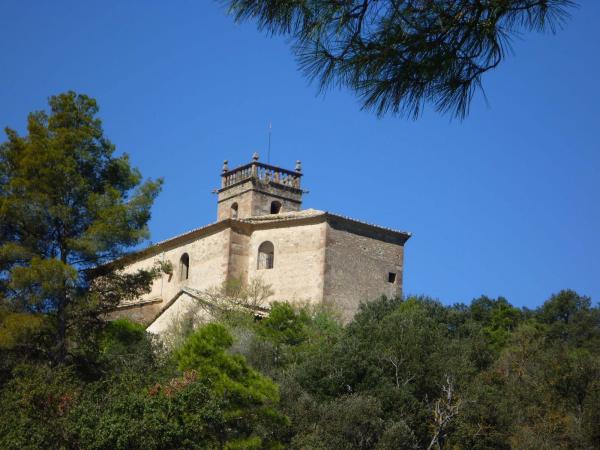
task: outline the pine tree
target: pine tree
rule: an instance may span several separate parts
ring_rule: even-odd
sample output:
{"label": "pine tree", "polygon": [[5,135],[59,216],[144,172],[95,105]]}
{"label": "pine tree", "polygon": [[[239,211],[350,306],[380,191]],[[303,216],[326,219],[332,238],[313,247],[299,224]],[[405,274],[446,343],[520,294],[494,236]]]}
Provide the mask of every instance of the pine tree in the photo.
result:
{"label": "pine tree", "polygon": [[26,137],[11,129],[5,129],[8,140],[0,145],[0,305],[14,312],[42,315],[51,331],[52,348],[48,350],[54,361],[63,362],[74,347],[85,348],[83,338],[76,347],[77,337],[92,331],[103,313],[120,300],[134,297],[147,290],[156,270],[127,274],[122,273],[118,264],[106,264],[124,255],[127,249],[144,241],[148,236],[147,224],[150,218],[150,208],[162,185],[162,179],[142,181],[141,173],[130,165],[128,155],[115,156],[115,147],[104,135],[96,101],[85,95],[68,92],[49,98],[50,113],[40,111],[31,113],[28,118]]}
{"label": "pine tree", "polygon": [[482,76],[499,65],[510,49],[511,38],[519,36],[522,31],[554,31],[563,24],[575,2],[570,0],[277,0],[225,0],[237,21],[255,19],[260,30],[291,37],[301,68],[310,80],[318,80],[321,90],[333,85],[347,87],[356,92],[365,109],[373,110],[380,116],[388,112],[417,117],[426,103],[438,110],[463,118],[467,113],[474,93],[482,87]]}

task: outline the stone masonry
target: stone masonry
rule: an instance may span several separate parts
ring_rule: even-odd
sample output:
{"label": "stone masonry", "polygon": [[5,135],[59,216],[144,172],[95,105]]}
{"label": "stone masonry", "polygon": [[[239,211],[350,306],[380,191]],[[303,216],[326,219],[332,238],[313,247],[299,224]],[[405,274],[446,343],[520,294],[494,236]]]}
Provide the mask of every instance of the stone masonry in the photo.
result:
{"label": "stone masonry", "polygon": [[154,282],[151,292],[135,302],[121,304],[112,316],[125,316],[149,325],[149,331],[160,333],[201,296],[201,292],[235,278],[245,283],[257,278],[270,285],[274,293],[269,301],[287,301],[304,304],[322,304],[337,310],[344,321],[350,320],[361,302],[372,300],[382,295],[393,296],[402,294],[404,245],[411,234],[366,223],[331,213],[312,209],[302,210],[301,166],[298,160],[294,171],[261,163],[256,153],[251,163],[229,170],[227,162],[223,166],[221,187],[218,191],[217,222],[169,239],[127,257],[125,270],[132,271],[153,265],[155,261],[170,261],[175,271],[170,275],[164,275]]}

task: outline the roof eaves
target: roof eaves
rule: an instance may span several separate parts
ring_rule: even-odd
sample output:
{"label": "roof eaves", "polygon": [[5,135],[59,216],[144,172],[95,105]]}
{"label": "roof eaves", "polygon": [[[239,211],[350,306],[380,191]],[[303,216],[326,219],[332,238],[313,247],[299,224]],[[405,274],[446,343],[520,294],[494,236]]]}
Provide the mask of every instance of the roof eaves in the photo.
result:
{"label": "roof eaves", "polygon": [[225,220],[214,222],[204,226],[196,228],[184,233],[179,234],[171,238],[154,243],[144,248],[124,256],[113,262],[119,262],[123,261],[128,262],[132,262],[149,255],[156,251],[165,250],[172,246],[178,241],[186,241],[206,233],[214,229],[218,229],[221,227],[226,228],[226,225],[229,225],[232,219],[225,219]]}
{"label": "roof eaves", "polygon": [[332,218],[349,222],[383,231],[389,232],[400,235],[405,236],[407,241],[412,235],[412,233],[378,225],[367,222],[346,216],[333,213],[326,211],[325,215]]}

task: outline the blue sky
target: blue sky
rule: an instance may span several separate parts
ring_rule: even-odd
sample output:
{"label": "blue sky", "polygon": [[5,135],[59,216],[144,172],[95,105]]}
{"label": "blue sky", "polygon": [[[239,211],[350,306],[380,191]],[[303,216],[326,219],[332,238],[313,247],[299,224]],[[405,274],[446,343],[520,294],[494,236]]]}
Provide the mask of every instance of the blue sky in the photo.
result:
{"label": "blue sky", "polygon": [[165,188],[154,206],[151,228],[153,242],[216,220],[216,198],[210,191],[218,186],[223,158],[235,165],[247,162],[254,150],[266,157],[268,122],[273,124],[271,163],[291,168],[297,158],[304,163],[305,206],[330,211],[413,233],[405,253],[405,292],[431,295],[446,303],[467,302],[480,295],[505,296],[516,305],[534,307],[562,288],[570,288],[600,300],[600,52],[600,2],[583,0],[564,30],[556,34],[525,34],[513,42],[514,55],[483,79],[488,103],[478,94],[467,119],[459,122],[429,111],[416,121],[390,117],[379,119],[364,111],[350,91],[332,91],[321,97],[299,72],[286,40],[261,35],[252,24],[236,25],[220,3],[210,1],[38,1],[0,0],[0,125],[23,131],[27,112],[45,108],[48,96],[72,89],[98,99],[106,134],[148,177],[165,177]]}

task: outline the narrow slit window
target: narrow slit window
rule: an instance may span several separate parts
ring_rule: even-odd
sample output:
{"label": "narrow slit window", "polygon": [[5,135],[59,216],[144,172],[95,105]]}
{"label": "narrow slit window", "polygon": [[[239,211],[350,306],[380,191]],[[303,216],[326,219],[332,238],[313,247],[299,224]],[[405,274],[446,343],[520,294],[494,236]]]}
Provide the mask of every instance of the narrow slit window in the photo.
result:
{"label": "narrow slit window", "polygon": [[180,278],[179,276],[180,281],[184,281],[188,279],[189,275],[189,256],[186,252],[181,256],[180,261]]}
{"label": "narrow slit window", "polygon": [[264,241],[259,247],[258,252],[258,256],[257,267],[260,271],[260,269],[272,269],[274,266],[274,247],[272,243],[268,241]]}
{"label": "narrow slit window", "polygon": [[231,209],[230,216],[232,219],[237,219],[238,215],[238,203],[236,202],[231,205]]}
{"label": "narrow slit window", "polygon": [[388,275],[388,282],[391,283],[395,283],[396,281],[396,273],[392,272],[389,272]]}

